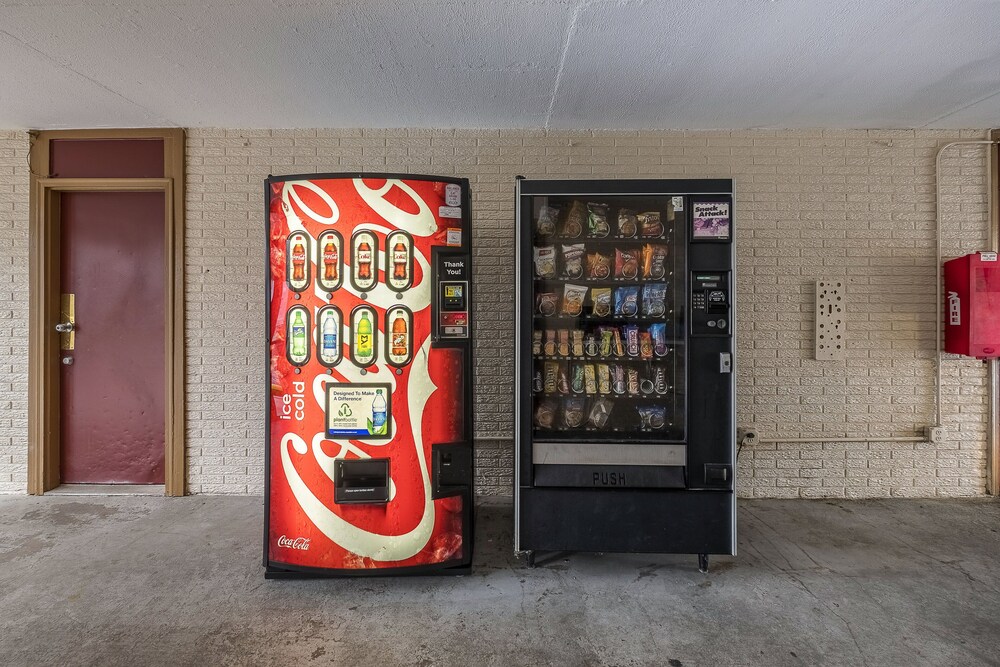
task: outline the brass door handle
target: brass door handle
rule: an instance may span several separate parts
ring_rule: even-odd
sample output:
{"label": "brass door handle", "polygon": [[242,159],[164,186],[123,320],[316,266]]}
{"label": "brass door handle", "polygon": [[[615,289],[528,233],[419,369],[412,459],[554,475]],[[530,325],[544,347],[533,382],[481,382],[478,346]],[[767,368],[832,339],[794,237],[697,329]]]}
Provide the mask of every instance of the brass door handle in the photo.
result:
{"label": "brass door handle", "polygon": [[55,330],[60,333],[70,333],[74,331],[74,322],[63,322],[55,325]]}

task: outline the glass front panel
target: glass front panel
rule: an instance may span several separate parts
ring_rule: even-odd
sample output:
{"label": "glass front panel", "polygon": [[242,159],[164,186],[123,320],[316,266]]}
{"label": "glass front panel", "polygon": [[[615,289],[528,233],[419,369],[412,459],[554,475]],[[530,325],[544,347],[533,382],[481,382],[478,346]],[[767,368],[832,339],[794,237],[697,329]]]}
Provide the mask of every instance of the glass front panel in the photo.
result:
{"label": "glass front panel", "polygon": [[523,213],[530,217],[532,306],[531,338],[532,420],[535,440],[548,441],[679,441],[685,438],[685,399],[686,387],[684,319],[686,229],[683,212],[683,198],[666,196],[587,195],[583,196],[528,196]]}

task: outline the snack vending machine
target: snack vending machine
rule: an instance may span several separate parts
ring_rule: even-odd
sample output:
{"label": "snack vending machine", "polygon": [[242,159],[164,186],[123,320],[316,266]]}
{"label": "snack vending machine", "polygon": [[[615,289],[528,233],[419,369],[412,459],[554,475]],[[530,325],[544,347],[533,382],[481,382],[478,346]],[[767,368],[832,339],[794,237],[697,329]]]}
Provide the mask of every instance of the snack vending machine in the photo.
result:
{"label": "snack vending machine", "polygon": [[472,467],[470,198],[467,179],[409,175],[323,174],[269,177],[266,182],[268,248],[266,301],[268,342],[264,561],[266,577],[441,572],[468,572],[472,554]]}
{"label": "snack vending machine", "polygon": [[518,261],[519,265],[515,475],[515,548],[533,562],[535,551],[670,552],[699,554],[699,567],[706,570],[709,554],[735,554],[734,271],[731,180],[520,180],[517,186]]}

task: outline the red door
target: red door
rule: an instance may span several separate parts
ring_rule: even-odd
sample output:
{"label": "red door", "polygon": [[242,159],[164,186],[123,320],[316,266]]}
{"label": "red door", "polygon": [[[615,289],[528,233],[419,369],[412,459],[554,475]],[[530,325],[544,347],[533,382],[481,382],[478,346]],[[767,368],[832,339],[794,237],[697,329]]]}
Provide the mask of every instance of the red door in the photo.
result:
{"label": "red door", "polygon": [[160,192],[68,192],[61,194],[61,292],[75,294],[75,350],[62,352],[61,379],[61,474],[63,483],[163,484],[164,478],[165,406],[165,309],[164,194]]}

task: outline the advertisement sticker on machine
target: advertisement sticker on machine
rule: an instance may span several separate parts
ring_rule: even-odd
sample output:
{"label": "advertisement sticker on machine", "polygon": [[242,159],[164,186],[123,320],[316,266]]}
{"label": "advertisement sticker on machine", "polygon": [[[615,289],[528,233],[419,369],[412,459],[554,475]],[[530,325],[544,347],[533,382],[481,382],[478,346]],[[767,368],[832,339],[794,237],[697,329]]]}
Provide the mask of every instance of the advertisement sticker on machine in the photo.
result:
{"label": "advertisement sticker on machine", "polygon": [[391,400],[391,384],[328,383],[326,389],[326,410],[327,416],[326,429],[328,437],[341,438],[388,439],[392,437]]}

